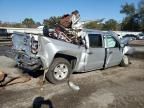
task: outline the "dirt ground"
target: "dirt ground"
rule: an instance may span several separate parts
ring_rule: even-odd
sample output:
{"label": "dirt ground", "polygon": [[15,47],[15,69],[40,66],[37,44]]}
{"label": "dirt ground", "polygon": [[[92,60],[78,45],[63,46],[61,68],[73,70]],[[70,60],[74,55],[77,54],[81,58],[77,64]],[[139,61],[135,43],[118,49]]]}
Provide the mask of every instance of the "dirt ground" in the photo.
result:
{"label": "dirt ground", "polygon": [[[103,70],[99,70],[86,73],[81,73],[73,74],[71,77],[71,81],[72,81],[81,88],[80,89],[79,91],[75,91],[70,88],[69,87],[67,83],[60,84],[58,85],[54,85],[47,82],[43,86],[40,84],[42,76],[38,77],[36,77],[40,75],[33,76],[34,72],[32,72],[24,71],[15,67],[15,62],[0,52],[2,56],[0,56],[0,69],[1,69],[6,72],[13,74],[29,76],[31,76],[31,80],[25,83],[21,83],[4,87],[4,88],[0,87],[0,104],[1,108],[144,108],[144,47],[141,46],[140,48],[138,47],[134,55],[130,57],[131,63],[128,67],[121,67],[117,66]],[[9,48],[2,48],[3,52],[7,52],[4,50]],[[37,73],[40,71],[36,72]]]}

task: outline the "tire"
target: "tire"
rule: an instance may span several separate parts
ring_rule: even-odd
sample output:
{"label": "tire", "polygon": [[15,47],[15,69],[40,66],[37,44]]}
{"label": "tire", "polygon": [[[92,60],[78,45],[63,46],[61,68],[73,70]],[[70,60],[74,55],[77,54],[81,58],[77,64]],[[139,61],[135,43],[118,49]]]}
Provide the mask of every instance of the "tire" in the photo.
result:
{"label": "tire", "polygon": [[127,56],[125,55],[124,55],[121,61],[120,66],[125,67],[127,67],[129,64],[129,60]]}
{"label": "tire", "polygon": [[54,60],[49,69],[47,73],[46,74],[46,79],[52,83],[55,84],[57,84],[65,81],[68,80],[69,77],[72,72],[72,69],[70,64],[69,61],[65,60],[67,59],[61,58],[58,58],[54,59]]}

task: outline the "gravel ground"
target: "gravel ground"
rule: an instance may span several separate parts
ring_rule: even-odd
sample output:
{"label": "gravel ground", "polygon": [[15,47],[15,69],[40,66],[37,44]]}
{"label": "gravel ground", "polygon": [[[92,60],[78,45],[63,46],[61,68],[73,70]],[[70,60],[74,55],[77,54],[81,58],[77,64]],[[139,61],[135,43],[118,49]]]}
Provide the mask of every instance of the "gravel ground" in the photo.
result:
{"label": "gravel ground", "polygon": [[[127,67],[120,67],[118,66],[102,70],[93,71],[93,72],[73,74],[71,77],[71,79],[75,84],[79,85],[80,89],[79,91],[74,91],[68,87],[67,83],[59,84],[60,85],[55,85],[48,83],[48,82],[43,85],[41,85],[41,77],[34,76],[36,77],[31,76],[31,80],[25,83],[21,83],[9,86],[2,88],[0,88],[0,100],[1,98],[0,104],[1,108],[144,108],[144,54],[143,50],[139,52],[139,51],[139,47],[137,51],[131,58],[130,56],[131,62],[131,64]],[[21,75],[26,74],[27,76],[27,71],[19,69],[15,66],[15,62],[11,59],[5,56],[7,52],[8,47],[2,48],[0,48],[0,68],[9,74],[10,73]],[[144,47],[141,47],[140,49],[144,49]]]}

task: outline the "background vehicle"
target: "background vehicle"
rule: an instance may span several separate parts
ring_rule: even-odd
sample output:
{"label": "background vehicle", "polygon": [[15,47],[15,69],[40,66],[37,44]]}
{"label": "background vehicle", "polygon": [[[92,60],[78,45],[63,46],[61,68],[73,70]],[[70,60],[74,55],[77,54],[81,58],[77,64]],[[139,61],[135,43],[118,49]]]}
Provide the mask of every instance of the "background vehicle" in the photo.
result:
{"label": "background vehicle", "polygon": [[8,37],[6,38],[10,37],[11,33],[9,33],[8,34],[7,29],[4,29],[0,28],[0,36],[4,37]]}
{"label": "background vehicle", "polygon": [[141,33],[138,35],[140,40],[144,40],[144,33]]}
{"label": "background vehicle", "polygon": [[120,39],[121,43],[126,44],[124,45],[128,45],[129,42],[133,40],[138,40],[140,38],[137,36],[132,34],[128,34],[124,36]]}
{"label": "background vehicle", "polygon": [[136,35],[131,34],[127,34],[122,37],[124,38],[128,38],[126,37],[133,39],[133,40],[137,40],[138,38],[138,36]]}
{"label": "background vehicle", "polygon": [[12,38],[13,44],[13,48],[16,54],[16,60],[18,65],[24,67],[32,69],[43,69],[44,71],[44,75],[48,80],[49,81],[53,83],[58,83],[68,79],[68,78],[72,72],[83,72],[90,71],[98,69],[102,69],[117,65],[128,66],[129,62],[127,56],[124,55],[123,50],[123,46],[118,38],[115,36],[110,32],[104,33],[100,31],[94,30],[85,29],[83,31],[85,35],[83,36],[82,41],[84,43],[78,44],[74,44],[66,42],[61,40],[55,39],[41,35],[28,34],[18,33],[13,34]]}

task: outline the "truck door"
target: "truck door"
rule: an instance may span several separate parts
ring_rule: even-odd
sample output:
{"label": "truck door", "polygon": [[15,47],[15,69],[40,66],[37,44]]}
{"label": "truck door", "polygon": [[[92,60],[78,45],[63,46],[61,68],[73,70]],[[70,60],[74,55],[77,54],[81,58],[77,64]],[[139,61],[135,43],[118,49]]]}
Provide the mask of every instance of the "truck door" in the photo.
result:
{"label": "truck door", "polygon": [[104,46],[103,43],[103,39],[101,34],[88,34],[89,40],[89,49],[87,51],[87,57],[85,69],[87,71],[98,69],[103,67],[104,63],[105,53],[105,48],[102,46]]}
{"label": "truck door", "polygon": [[110,67],[116,65],[118,65],[121,61],[123,54],[122,55],[122,50],[120,46],[120,43],[110,34],[109,34],[104,37],[104,38],[106,45],[105,43],[106,47],[106,55],[107,53],[106,58],[106,62],[105,67]]}

